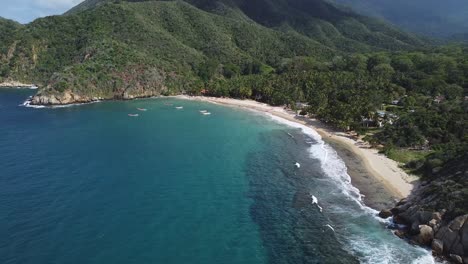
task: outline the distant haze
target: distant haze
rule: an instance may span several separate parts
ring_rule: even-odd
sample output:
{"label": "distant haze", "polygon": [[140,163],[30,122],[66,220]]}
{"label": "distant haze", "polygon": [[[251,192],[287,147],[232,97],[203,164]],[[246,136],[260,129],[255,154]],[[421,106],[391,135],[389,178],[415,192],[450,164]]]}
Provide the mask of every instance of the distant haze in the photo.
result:
{"label": "distant haze", "polygon": [[447,37],[457,34],[468,33],[468,1],[464,0],[391,0],[332,0],[338,3],[349,6],[354,10],[364,14],[378,16],[387,20],[410,31],[423,34],[430,36]]}
{"label": "distant haze", "polygon": [[28,23],[32,21],[37,18],[42,17],[53,15],[59,15],[63,13],[84,0],[13,0],[0,0],[0,17],[11,19],[21,23]]}

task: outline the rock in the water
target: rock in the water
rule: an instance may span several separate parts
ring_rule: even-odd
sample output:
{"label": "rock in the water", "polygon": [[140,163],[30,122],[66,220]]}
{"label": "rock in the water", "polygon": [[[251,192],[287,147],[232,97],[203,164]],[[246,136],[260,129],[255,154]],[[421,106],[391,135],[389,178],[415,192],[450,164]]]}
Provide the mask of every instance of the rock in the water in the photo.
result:
{"label": "rock in the water", "polygon": [[384,209],[380,211],[378,215],[382,218],[385,219],[392,216],[393,215],[391,211],[387,209]]}
{"label": "rock in the water", "polygon": [[443,253],[443,243],[442,241],[438,239],[434,239],[432,242],[432,246],[431,244],[432,249],[435,254],[440,255]]}
{"label": "rock in the water", "polygon": [[417,235],[416,240],[419,244],[424,245],[430,245],[433,239],[434,235],[433,230],[430,226],[424,225],[420,225],[419,228],[419,234]]}
{"label": "rock in the water", "polygon": [[450,254],[450,256],[451,260],[458,264],[463,264],[463,259],[459,256],[454,254]]}
{"label": "rock in the water", "polygon": [[400,238],[403,238],[401,239],[405,238],[405,232],[401,230],[397,230],[393,233]]}

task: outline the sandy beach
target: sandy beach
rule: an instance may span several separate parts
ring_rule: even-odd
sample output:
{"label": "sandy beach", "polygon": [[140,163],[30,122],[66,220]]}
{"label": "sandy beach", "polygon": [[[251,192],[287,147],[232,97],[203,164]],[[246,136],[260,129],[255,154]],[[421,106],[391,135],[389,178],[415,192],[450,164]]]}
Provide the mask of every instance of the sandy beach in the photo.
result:
{"label": "sandy beach", "polygon": [[242,100],[227,98],[177,96],[177,98],[184,99],[202,101],[229,106],[242,108],[269,114],[310,127],[316,131],[322,136],[323,140],[333,147],[344,161],[348,169],[348,173],[352,179],[352,184],[359,189],[364,196],[364,201],[367,205],[372,207],[377,210],[393,206],[395,201],[410,195],[416,181],[417,177],[408,174],[399,167],[398,163],[386,157],[375,149],[369,148],[362,140],[356,140],[346,133],[329,128],[323,123],[317,120],[304,117],[298,116],[292,111],[279,107],[275,107],[251,100]]}

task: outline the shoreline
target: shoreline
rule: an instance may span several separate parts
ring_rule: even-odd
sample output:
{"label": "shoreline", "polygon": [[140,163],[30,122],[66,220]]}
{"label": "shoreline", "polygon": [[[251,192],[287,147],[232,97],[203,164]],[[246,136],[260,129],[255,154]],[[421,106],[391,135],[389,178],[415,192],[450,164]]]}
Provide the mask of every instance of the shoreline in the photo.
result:
{"label": "shoreline", "polygon": [[328,128],[321,122],[315,119],[297,116],[294,112],[286,110],[281,107],[276,107],[255,101],[251,100],[242,100],[236,99],[180,95],[172,97],[174,98],[199,101],[240,108],[273,115],[277,117],[303,125],[313,129],[321,136],[323,140],[335,150],[345,163],[353,185],[360,190],[365,204],[377,210],[385,209],[393,206],[395,202],[410,195],[417,180],[417,177],[409,175],[400,168],[397,162],[390,159],[379,153],[376,149],[372,149],[366,146],[362,141],[353,139],[346,133]]}
{"label": "shoreline", "polygon": [[[259,102],[252,100],[244,100],[229,98],[223,98],[199,96],[176,95],[174,96],[152,97],[155,98],[173,98],[205,102],[232,107],[240,108],[265,114],[269,114],[313,129],[321,136],[323,140],[333,148],[345,163],[353,185],[358,189],[362,195],[364,204],[374,209],[379,210],[390,208],[398,201],[409,196],[417,183],[417,177],[409,175],[399,167],[397,162],[390,159],[383,155],[378,153],[378,150],[370,148],[362,141],[353,139],[349,134],[328,127],[321,121],[311,118],[297,116],[293,111]],[[76,105],[82,105],[83,103],[78,104],[54,105],[47,106],[41,105],[30,105],[29,107],[39,108],[50,107],[52,108]],[[108,101],[104,99],[95,102]]]}
{"label": "shoreline", "polygon": [[39,88],[36,85],[32,84],[27,84],[15,81],[7,81],[5,82],[1,82],[0,84],[0,88],[10,88],[23,89],[21,88],[28,89],[32,89],[34,90]]}

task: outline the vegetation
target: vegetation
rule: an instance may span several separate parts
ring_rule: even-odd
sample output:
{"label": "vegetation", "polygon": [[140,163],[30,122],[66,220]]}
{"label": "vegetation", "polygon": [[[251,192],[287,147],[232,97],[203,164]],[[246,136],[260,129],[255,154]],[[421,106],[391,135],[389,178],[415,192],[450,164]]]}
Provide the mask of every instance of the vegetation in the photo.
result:
{"label": "vegetation", "polygon": [[467,130],[468,48],[463,46],[429,47],[417,37],[400,31],[379,21],[337,8],[325,1],[289,0],[264,0],[258,1],[236,0],[138,1],[88,0],[69,11],[67,15],[42,18],[24,26],[5,20],[0,20],[0,78],[36,83],[43,86],[41,94],[59,94],[69,91],[82,96],[113,98],[181,93],[256,99],[270,104],[295,106],[295,102],[307,102],[309,106],[303,112],[344,130],[352,129],[366,136],[372,144],[385,146],[384,151],[392,157],[407,164],[408,168],[431,176],[447,163],[467,152]]}
{"label": "vegetation", "polygon": [[[209,94],[213,96],[225,96],[243,98],[250,97],[274,105],[292,105],[296,102],[308,102],[307,113],[344,130],[352,129],[365,135],[370,127],[374,131],[366,138],[375,145],[381,144],[385,146],[384,151],[390,157],[407,164],[408,169],[427,174],[434,169],[439,169],[449,160],[457,158],[467,150],[467,117],[468,103],[466,99],[468,79],[468,48],[459,46],[451,46],[415,52],[384,52],[338,56],[327,62],[319,62],[311,58],[295,58],[285,63],[275,74],[233,77],[235,78],[214,77],[206,85]],[[191,93],[200,95],[201,88],[192,87]]]}

